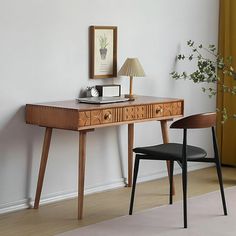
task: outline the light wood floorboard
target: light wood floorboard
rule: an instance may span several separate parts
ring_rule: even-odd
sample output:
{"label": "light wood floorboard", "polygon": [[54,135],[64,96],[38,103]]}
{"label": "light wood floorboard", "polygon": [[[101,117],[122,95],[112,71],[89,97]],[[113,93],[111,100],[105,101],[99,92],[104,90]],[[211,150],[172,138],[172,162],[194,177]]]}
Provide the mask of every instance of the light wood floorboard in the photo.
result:
{"label": "light wood floorboard", "polygon": [[[51,204],[41,206],[38,210],[32,209],[22,210],[17,212],[0,215],[0,235],[7,236],[26,236],[30,235],[39,236],[47,236],[71,230],[76,228],[103,221],[128,214],[128,208],[131,188],[121,188],[119,189],[103,192],[85,196],[84,209],[84,219],[80,221],[77,220],[77,199],[66,200]],[[159,180],[142,183],[137,185],[137,190],[136,199],[134,207],[134,212],[163,205],[164,204],[168,204],[168,194],[169,190],[167,177]],[[218,190],[218,184],[216,176],[215,168],[208,168],[195,171],[189,173],[188,190],[188,196],[191,197]],[[223,175],[225,186],[224,188],[236,185],[236,168],[223,167]],[[181,200],[182,196],[181,179],[181,175],[176,175],[175,177],[176,194],[174,197],[174,201]]]}

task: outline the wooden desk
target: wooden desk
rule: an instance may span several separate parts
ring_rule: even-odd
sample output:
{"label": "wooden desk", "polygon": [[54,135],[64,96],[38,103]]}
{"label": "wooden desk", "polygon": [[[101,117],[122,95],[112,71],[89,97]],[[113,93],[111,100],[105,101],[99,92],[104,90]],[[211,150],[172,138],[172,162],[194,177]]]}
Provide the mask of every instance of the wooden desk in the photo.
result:
{"label": "wooden desk", "polygon": [[37,209],[39,204],[45,171],[53,128],[77,131],[79,131],[79,159],[78,194],[78,219],[82,219],[83,211],[84,185],[86,151],[86,133],[92,131],[96,128],[119,125],[124,124],[128,124],[128,187],[130,187],[132,182],[133,157],[134,127],[134,123],[139,122],[143,122],[157,120],[161,121],[161,125],[163,142],[165,143],[169,142],[168,134],[167,121],[174,118],[183,116],[184,102],[182,99],[162,98],[143,96],[138,96],[135,101],[98,105],[78,103],[76,100],[53,102],[38,104],[26,104],[26,123],[42,126],[46,128],[39,172],[34,208]]}

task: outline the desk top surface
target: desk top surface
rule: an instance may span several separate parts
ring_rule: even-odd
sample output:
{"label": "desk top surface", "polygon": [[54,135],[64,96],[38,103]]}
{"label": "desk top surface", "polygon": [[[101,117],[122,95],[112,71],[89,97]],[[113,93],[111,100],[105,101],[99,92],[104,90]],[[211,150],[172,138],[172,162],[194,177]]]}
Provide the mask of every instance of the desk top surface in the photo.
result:
{"label": "desk top surface", "polygon": [[182,101],[184,99],[172,98],[153,97],[151,96],[136,96],[134,101],[128,101],[115,103],[101,104],[91,104],[81,103],[76,100],[69,100],[61,101],[49,102],[33,104],[26,104],[29,105],[39,106],[54,107],[67,109],[84,110],[88,110],[110,108],[117,107],[132,106],[145,104],[162,103],[166,103],[178,101]]}

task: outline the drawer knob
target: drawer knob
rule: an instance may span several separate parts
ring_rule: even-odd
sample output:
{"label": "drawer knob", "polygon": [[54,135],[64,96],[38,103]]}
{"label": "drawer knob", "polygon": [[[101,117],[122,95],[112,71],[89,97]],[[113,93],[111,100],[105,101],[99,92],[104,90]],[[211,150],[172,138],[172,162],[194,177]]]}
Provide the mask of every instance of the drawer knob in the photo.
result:
{"label": "drawer knob", "polygon": [[156,114],[164,112],[163,111],[163,109],[156,109]]}
{"label": "drawer knob", "polygon": [[111,113],[106,113],[104,116],[105,121],[106,120],[110,120],[112,116]]}

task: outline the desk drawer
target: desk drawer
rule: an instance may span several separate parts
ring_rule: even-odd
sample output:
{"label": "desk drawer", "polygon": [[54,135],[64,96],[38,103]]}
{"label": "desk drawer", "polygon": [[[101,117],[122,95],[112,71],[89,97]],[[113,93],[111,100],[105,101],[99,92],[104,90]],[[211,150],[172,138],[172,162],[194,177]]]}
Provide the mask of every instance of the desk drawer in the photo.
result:
{"label": "desk drawer", "polygon": [[91,125],[98,125],[103,124],[112,123],[114,119],[114,113],[113,109],[106,109],[102,110],[95,110],[91,111]]}
{"label": "desk drawer", "polygon": [[181,115],[182,113],[182,102],[175,102],[171,103],[157,104],[153,105],[153,117],[157,117],[170,116]]}

